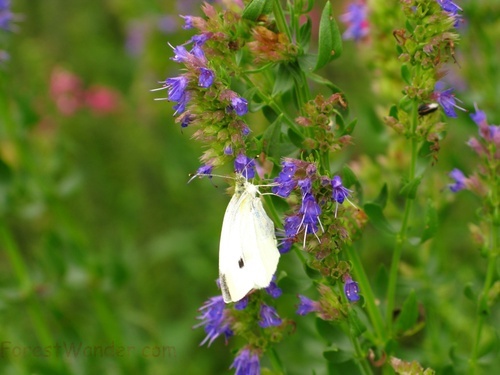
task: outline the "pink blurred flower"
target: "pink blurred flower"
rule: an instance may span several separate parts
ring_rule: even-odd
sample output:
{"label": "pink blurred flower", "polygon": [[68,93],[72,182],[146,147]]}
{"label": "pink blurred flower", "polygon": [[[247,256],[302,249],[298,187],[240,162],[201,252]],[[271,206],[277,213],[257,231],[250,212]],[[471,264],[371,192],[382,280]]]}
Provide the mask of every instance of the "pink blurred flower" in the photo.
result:
{"label": "pink blurred flower", "polygon": [[83,90],[82,83],[79,77],[76,75],[59,67],[53,69],[50,80],[50,96],[54,101],[59,112],[67,116],[74,114],[82,105]]}
{"label": "pink blurred flower", "polygon": [[99,85],[94,85],[87,90],[85,94],[85,103],[91,110],[95,114],[100,115],[107,114],[113,112],[117,109],[119,101],[119,96],[117,92],[107,87]]}

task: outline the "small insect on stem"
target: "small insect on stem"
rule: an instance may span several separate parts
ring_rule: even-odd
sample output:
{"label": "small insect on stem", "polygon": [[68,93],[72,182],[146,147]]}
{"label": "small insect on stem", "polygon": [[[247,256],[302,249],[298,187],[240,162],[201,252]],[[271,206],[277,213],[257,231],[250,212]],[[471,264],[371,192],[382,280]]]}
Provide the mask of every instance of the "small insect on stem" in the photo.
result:
{"label": "small insect on stem", "polygon": [[435,112],[439,107],[438,103],[422,103],[424,104],[420,104],[418,108],[418,113],[420,116],[424,116],[429,114]]}

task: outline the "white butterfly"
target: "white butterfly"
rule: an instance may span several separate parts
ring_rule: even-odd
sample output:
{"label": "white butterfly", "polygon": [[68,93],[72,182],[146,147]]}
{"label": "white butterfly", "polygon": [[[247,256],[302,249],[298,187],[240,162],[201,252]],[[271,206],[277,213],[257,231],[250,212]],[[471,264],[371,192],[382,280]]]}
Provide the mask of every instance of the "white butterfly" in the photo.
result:
{"label": "white butterfly", "polygon": [[236,179],[235,192],[227,207],[223,221],[220,243],[219,256],[219,277],[223,298],[226,303],[238,301],[244,297],[253,289],[258,289],[268,287],[276,270],[280,255],[277,246],[273,221],[267,215],[257,194],[259,193],[258,187],[247,181],[244,176],[238,175]]}

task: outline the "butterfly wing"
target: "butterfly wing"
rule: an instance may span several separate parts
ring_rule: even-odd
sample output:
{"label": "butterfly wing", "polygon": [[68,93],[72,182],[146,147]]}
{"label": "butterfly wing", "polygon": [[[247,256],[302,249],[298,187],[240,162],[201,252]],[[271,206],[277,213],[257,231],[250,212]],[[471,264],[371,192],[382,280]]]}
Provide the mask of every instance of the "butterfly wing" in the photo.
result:
{"label": "butterfly wing", "polygon": [[220,284],[225,303],[241,300],[252,289],[266,287],[270,284],[272,277],[276,270],[280,254],[277,248],[277,244],[274,232],[274,225],[264,210],[260,198],[256,197],[257,187],[245,181],[243,189],[237,189],[228,206],[224,217],[221,238],[219,256]]}
{"label": "butterfly wing", "polygon": [[229,203],[224,216],[220,242],[219,255],[219,279],[223,298],[226,303],[238,301],[244,297],[254,286],[252,271],[247,262],[244,256],[244,241],[249,237],[247,233],[253,230],[247,227],[251,221],[251,213],[250,208],[251,196],[244,191],[234,195]]}
{"label": "butterfly wing", "polygon": [[252,248],[244,247],[244,255],[248,252],[256,252],[256,262],[252,265],[254,278],[255,288],[263,288],[268,287],[277,268],[280,255],[278,251],[274,225],[272,221],[268,216],[264,209],[260,198],[254,197],[251,203],[251,207],[253,222],[253,231],[256,242],[256,247]]}

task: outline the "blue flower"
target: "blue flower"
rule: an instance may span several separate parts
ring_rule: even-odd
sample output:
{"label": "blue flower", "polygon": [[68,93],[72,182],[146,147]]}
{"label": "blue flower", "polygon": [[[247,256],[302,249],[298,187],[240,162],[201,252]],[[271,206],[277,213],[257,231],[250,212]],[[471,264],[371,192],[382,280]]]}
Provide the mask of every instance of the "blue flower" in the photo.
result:
{"label": "blue flower", "polygon": [[300,298],[300,303],[296,312],[299,315],[306,315],[310,313],[315,311],[319,311],[319,306],[318,302],[313,301],[310,299],[302,295],[298,295],[299,300]]}
{"label": "blue flower", "polygon": [[241,116],[245,115],[248,111],[248,104],[247,100],[241,97],[237,96],[232,96],[231,101],[230,110],[234,110],[237,115]]}
{"label": "blue flower", "polygon": [[213,83],[215,76],[214,72],[211,70],[207,68],[202,67],[199,69],[200,73],[199,77],[198,84],[200,87],[206,88],[210,87]]}
{"label": "blue flower", "polygon": [[462,9],[452,1],[450,0],[436,0],[443,10],[454,15],[456,15],[458,11],[462,11]]}
{"label": "blue flower", "polygon": [[180,62],[184,63],[184,62],[188,61],[191,55],[183,45],[181,45],[175,47],[171,46],[173,49],[174,55],[171,59],[176,62]]}
{"label": "blue flower", "polygon": [[285,235],[287,238],[291,238],[295,237],[298,233],[302,222],[302,218],[298,215],[291,215],[293,216],[289,216],[285,217],[284,223],[284,227]]}
{"label": "blue flower", "polygon": [[466,188],[466,177],[463,173],[463,172],[456,168],[449,173],[450,177],[455,180],[455,183],[453,184],[448,185],[451,191],[455,193]]}
{"label": "blue flower", "polygon": [[175,109],[174,115],[182,113],[185,111],[186,106],[190,99],[190,94],[189,92],[185,92],[184,94],[179,100],[177,104],[173,106],[174,111]]}
{"label": "blue flower", "polygon": [[295,241],[292,239],[285,239],[279,243],[278,248],[280,254],[284,254],[289,252]]}
{"label": "blue flower", "polygon": [[168,100],[178,102],[185,96],[186,90],[188,83],[188,79],[184,76],[180,76],[166,79],[165,86],[168,90]]}
{"label": "blue flower", "polygon": [[187,127],[193,120],[194,118],[194,116],[189,113],[185,113],[182,118],[181,125],[182,129],[183,128]]}
{"label": "blue flower", "polygon": [[247,307],[248,303],[248,298],[246,295],[245,297],[238,301],[234,304],[234,308],[237,310],[243,310]]}
{"label": "blue flower", "polygon": [[257,354],[253,353],[247,347],[239,352],[232,364],[230,368],[236,369],[235,375],[260,375],[260,365],[259,358]]}
{"label": "blue flower", "polygon": [[359,287],[357,282],[353,281],[351,277],[349,275],[345,280],[344,288],[344,292],[349,302],[355,302],[359,300],[360,299],[359,292]]}
{"label": "blue flower", "polygon": [[233,335],[233,331],[230,328],[229,322],[225,313],[225,304],[222,296],[217,296],[209,299],[199,310],[202,314],[196,318],[202,321],[193,328],[204,326],[204,329],[207,334],[205,338],[200,344],[200,346],[205,344],[208,340],[208,347],[218,337],[224,333],[226,340]]}
{"label": "blue flower", "polygon": [[274,180],[275,186],[272,187],[272,192],[275,194],[285,198],[289,196],[291,192],[297,185],[297,181],[293,178],[297,168],[295,164],[285,159],[282,163],[282,170],[279,174]]}
{"label": "blue flower", "polygon": [[359,2],[349,4],[347,8],[348,11],[339,18],[347,25],[347,30],[343,34],[343,39],[352,39],[358,41],[368,35],[369,31],[369,23],[367,17],[367,7],[365,3],[357,1]]}
{"label": "blue flower", "polygon": [[187,43],[187,44],[192,43],[196,46],[201,46],[209,39],[209,35],[205,34],[197,34],[199,35],[194,35]]}
{"label": "blue flower", "polygon": [[200,45],[195,45],[191,50],[191,54],[199,60],[200,60],[201,63],[205,65],[207,61],[205,54],[203,50]]}
{"label": "blue flower", "polygon": [[476,112],[475,113],[471,113],[470,116],[475,123],[479,126],[486,125],[487,123],[487,117],[485,112],[480,110],[479,109],[477,105],[478,104],[474,104]]}
{"label": "blue flower", "polygon": [[299,213],[303,215],[302,223],[306,225],[306,233],[316,233],[318,229],[317,225],[319,222],[319,216],[321,213],[321,209],[313,195],[307,193],[303,198],[301,207]]}
{"label": "blue flower", "polygon": [[304,178],[306,179],[299,180],[297,183],[297,184],[301,189],[303,197],[304,196],[307,194],[311,194],[312,190],[312,182],[310,178]]}
{"label": "blue flower", "polygon": [[233,149],[231,145],[227,145],[224,149],[224,154],[227,155],[233,155]]}
{"label": "blue flower", "polygon": [[183,29],[192,29],[194,27],[193,22],[193,16],[188,15],[184,16],[181,15],[180,17],[184,19],[185,23],[183,26]]}
{"label": "blue flower", "polygon": [[12,23],[13,17],[14,19],[13,14],[10,9],[11,5],[9,0],[0,0],[0,29],[7,30],[5,31],[10,31],[11,21]]}
{"label": "blue flower", "polygon": [[250,179],[254,177],[255,175],[255,163],[254,159],[249,158],[245,155],[243,154],[239,154],[236,158],[234,162],[235,173],[236,172],[242,174],[246,179]]}
{"label": "blue flower", "polygon": [[265,290],[268,294],[274,298],[277,298],[281,296],[282,294],[282,292],[281,288],[278,287],[275,281],[276,277],[274,274],[271,282],[268,287],[265,288]]}
{"label": "blue flower", "polygon": [[332,199],[336,202],[340,204],[342,204],[343,203],[345,199],[349,197],[351,190],[348,189],[343,186],[342,183],[340,176],[334,176],[332,180],[331,179],[332,191]]}
{"label": "blue flower", "polygon": [[263,328],[267,328],[273,326],[279,326],[282,322],[281,318],[278,315],[275,309],[265,304],[262,304],[261,307],[260,312],[260,316],[261,320],[259,321],[259,325]]}
{"label": "blue flower", "polygon": [[435,85],[435,90],[432,95],[432,96],[442,107],[446,115],[453,118],[458,116],[457,115],[454,109],[455,108],[459,109],[463,111],[467,111],[465,109],[457,105],[456,102],[461,100],[457,99],[453,93],[453,88],[448,89],[443,91],[444,86],[444,82],[438,81]]}

